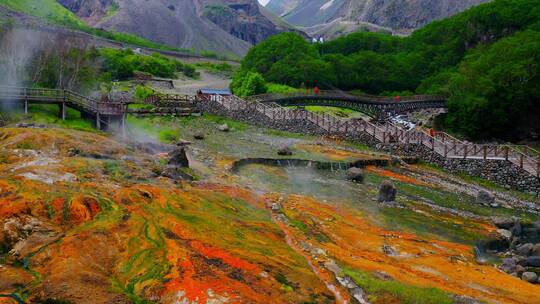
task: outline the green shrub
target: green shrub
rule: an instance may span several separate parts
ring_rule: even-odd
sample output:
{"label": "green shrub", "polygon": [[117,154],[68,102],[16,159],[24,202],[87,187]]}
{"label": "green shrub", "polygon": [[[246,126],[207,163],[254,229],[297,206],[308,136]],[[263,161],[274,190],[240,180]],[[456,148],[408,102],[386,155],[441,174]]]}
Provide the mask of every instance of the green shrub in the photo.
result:
{"label": "green shrub", "polygon": [[260,73],[253,72],[239,72],[234,76],[230,87],[234,94],[243,97],[249,96],[266,93],[267,89],[265,80]]}
{"label": "green shrub", "polygon": [[151,96],[155,93],[154,92],[152,89],[145,86],[138,85],[135,90],[135,96],[137,100],[142,101]]}

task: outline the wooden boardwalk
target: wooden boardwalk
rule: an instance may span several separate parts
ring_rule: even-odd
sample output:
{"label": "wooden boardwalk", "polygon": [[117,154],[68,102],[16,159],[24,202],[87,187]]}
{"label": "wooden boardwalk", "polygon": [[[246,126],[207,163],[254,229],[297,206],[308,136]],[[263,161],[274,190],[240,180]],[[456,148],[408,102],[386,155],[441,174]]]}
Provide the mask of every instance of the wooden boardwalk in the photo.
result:
{"label": "wooden boardwalk", "polygon": [[127,112],[127,104],[121,103],[103,102],[89,98],[75,92],[68,90],[53,89],[33,88],[9,87],[0,87],[0,102],[22,103],[24,107],[25,114],[28,113],[28,105],[33,103],[36,104],[58,104],[60,108],[60,116],[64,121],[66,117],[66,106],[80,111],[83,116],[89,116],[95,118],[98,129],[101,129],[116,120],[123,126],[125,125],[125,116]]}
{"label": "wooden boardwalk", "polygon": [[201,96],[205,101],[214,103],[229,111],[255,111],[274,121],[287,120],[306,120],[316,125],[330,135],[342,137],[356,137],[360,135],[366,135],[381,143],[392,143],[421,145],[442,157],[449,159],[480,160],[486,161],[493,160],[504,160],[512,163],[533,176],[540,177],[540,152],[526,146],[506,145],[484,145],[464,142],[444,133],[438,133],[433,137],[425,132],[418,130],[405,130],[392,124],[377,125],[364,120],[354,119],[347,120],[328,115],[321,115],[300,109],[285,108],[273,103],[265,103],[244,100],[235,96],[225,96],[213,95],[211,96]]}

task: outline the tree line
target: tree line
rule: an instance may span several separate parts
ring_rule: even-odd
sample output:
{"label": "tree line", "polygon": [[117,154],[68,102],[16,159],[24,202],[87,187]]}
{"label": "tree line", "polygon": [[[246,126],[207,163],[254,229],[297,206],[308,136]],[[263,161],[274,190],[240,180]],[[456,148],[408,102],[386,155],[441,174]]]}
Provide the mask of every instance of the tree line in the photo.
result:
{"label": "tree line", "polygon": [[398,37],[381,33],[355,33],[321,44],[310,44],[302,37],[293,33],[285,33],[271,37],[250,50],[242,62],[241,69],[235,77],[231,88],[243,94],[260,93],[265,90],[265,82],[284,84],[293,87],[317,85],[322,88],[349,90],[360,90],[367,93],[390,95],[419,93],[424,94],[443,94],[449,97],[449,112],[445,121],[448,127],[454,131],[475,138],[500,137],[506,139],[516,139],[516,136],[533,137],[540,134],[540,113],[538,109],[540,82],[540,0],[496,0],[472,8],[455,16],[429,24],[406,37]]}

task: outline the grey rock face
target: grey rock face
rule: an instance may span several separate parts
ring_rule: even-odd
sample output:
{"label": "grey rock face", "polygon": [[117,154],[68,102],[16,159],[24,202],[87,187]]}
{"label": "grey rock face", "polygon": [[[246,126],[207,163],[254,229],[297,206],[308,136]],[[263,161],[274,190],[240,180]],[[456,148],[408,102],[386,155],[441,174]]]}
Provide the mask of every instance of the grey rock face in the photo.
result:
{"label": "grey rock face", "polygon": [[388,180],[386,180],[380,185],[379,192],[378,201],[381,202],[391,202],[395,201],[397,190],[392,182]]}

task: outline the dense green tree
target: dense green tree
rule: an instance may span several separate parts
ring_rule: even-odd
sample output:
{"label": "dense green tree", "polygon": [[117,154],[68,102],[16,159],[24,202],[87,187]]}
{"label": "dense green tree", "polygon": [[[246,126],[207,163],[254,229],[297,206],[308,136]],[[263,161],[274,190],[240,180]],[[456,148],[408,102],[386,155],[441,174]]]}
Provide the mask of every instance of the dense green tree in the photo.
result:
{"label": "dense green tree", "polygon": [[540,32],[529,30],[501,40],[489,47],[478,48],[467,57],[460,66],[458,72],[451,77],[449,90],[451,95],[449,101],[449,110],[447,121],[450,127],[473,137],[501,136],[515,139],[518,135],[527,136],[522,130],[530,130],[540,135]]}

